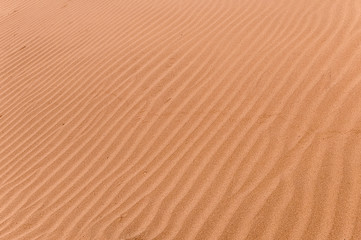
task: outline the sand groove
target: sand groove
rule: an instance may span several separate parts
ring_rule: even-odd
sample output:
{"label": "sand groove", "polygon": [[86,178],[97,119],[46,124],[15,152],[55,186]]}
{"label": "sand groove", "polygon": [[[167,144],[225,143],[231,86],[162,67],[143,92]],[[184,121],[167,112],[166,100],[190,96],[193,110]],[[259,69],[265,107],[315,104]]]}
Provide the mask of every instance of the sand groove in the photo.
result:
{"label": "sand groove", "polygon": [[46,1],[0,0],[0,239],[361,239],[361,172],[360,157],[361,115],[360,111],[361,59],[360,2],[353,0],[318,1],[304,0],[218,0],[94,1],[74,0]]}

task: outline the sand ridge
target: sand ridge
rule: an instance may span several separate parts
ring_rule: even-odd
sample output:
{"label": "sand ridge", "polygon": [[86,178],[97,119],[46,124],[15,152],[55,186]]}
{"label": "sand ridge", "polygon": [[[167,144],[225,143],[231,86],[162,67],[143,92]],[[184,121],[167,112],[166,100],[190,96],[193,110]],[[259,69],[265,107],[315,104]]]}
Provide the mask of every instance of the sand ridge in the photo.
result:
{"label": "sand ridge", "polygon": [[128,0],[91,1],[79,0],[44,1],[0,0],[0,239],[361,239],[361,174],[360,157],[361,115],[360,110],[361,64],[361,2],[353,0],[300,0],[179,0],[132,1]]}

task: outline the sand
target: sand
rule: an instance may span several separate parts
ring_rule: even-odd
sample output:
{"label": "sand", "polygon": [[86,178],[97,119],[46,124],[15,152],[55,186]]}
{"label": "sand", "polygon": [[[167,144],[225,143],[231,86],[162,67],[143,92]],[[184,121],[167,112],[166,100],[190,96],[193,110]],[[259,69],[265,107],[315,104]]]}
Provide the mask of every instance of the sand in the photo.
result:
{"label": "sand", "polygon": [[99,0],[0,0],[0,239],[55,239],[144,239],[275,239],[279,240],[312,239],[361,239],[361,1],[345,0]]}

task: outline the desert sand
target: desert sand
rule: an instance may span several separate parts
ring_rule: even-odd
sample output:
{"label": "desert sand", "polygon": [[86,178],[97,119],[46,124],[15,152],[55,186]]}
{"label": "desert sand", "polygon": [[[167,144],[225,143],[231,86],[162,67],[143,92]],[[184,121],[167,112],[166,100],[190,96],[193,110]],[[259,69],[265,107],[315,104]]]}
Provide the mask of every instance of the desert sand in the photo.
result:
{"label": "desert sand", "polygon": [[350,0],[59,0],[0,0],[0,240],[117,239],[181,239],[270,239],[285,240],[308,239],[361,240],[361,1]]}

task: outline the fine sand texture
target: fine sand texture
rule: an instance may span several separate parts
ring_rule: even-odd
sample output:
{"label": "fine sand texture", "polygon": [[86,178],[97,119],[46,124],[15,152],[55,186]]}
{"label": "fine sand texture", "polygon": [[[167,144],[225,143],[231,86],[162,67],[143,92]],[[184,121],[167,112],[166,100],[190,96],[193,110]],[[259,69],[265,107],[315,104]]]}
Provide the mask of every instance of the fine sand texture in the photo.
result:
{"label": "fine sand texture", "polygon": [[283,240],[313,239],[361,240],[361,1],[357,0],[30,0],[0,0],[0,240],[111,240],[191,239],[206,240],[270,239]]}

